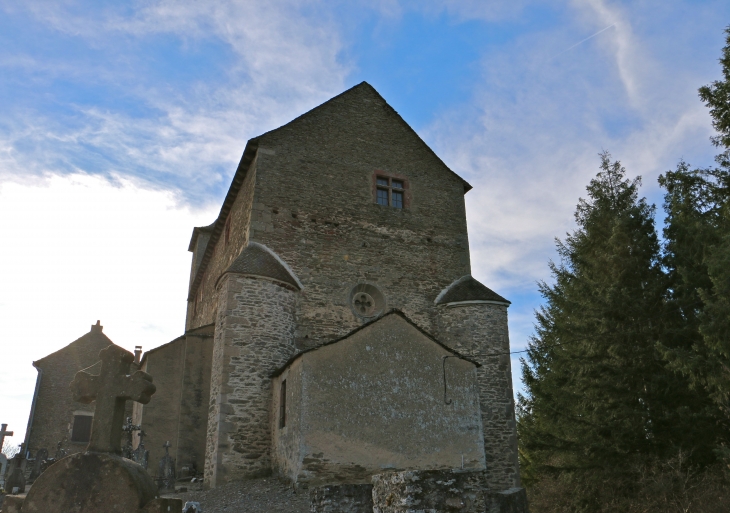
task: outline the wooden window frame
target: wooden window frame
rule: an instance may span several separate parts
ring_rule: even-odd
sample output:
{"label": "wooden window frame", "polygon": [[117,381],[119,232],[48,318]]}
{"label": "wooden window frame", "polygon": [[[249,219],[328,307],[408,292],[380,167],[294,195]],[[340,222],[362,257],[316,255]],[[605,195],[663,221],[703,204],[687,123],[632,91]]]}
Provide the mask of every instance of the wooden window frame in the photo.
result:
{"label": "wooden window frame", "polygon": [[[373,200],[375,204],[385,207],[387,205],[381,205],[378,201],[378,190],[388,190],[388,207],[400,210],[410,208],[411,197],[409,184],[409,180],[403,175],[385,172],[381,170],[375,170],[372,177],[372,188]],[[404,185],[401,189],[395,188],[395,192],[402,192],[403,196],[402,207],[397,207],[393,206],[393,194],[394,188],[392,184],[394,180],[400,182]],[[378,179],[388,179],[388,186],[378,184]]]}

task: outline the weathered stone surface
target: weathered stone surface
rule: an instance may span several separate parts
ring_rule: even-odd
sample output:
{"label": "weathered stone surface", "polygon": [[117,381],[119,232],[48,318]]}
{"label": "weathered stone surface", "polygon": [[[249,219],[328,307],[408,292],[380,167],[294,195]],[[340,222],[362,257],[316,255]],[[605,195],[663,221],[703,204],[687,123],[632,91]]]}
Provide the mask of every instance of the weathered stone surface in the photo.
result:
{"label": "weathered stone surface", "polygon": [[121,439],[125,416],[125,406],[127,399],[145,404],[149,402],[156,389],[151,376],[143,371],[138,371],[130,375],[130,368],[135,359],[133,354],[113,344],[99,352],[99,358],[102,362],[100,374],[96,375],[83,371],[77,372],[70,386],[75,401],[86,403],[96,402],[96,409],[88,449],[90,451],[121,454]]}
{"label": "weathered stone surface", "polygon": [[[273,411],[271,428],[274,434],[275,464],[278,472],[298,484],[369,483],[372,475],[388,470],[459,468],[484,471],[485,463],[476,364],[454,354],[416,327],[401,312],[390,312],[339,341],[309,351],[299,356],[275,378]],[[281,426],[281,383],[286,380],[286,426]]]}
{"label": "weathered stone surface", "polygon": [[487,468],[487,484],[491,490],[501,490],[520,486],[516,425],[514,409],[509,339],[507,306],[495,304],[465,304],[454,306],[442,305],[438,307],[438,339],[454,349],[482,364],[477,370]]}
{"label": "weathered stone surface", "polygon": [[171,498],[158,498],[151,501],[142,509],[140,513],[181,513],[182,511],[183,503],[181,499]]}
{"label": "weathered stone surface", "polygon": [[482,513],[486,511],[487,501],[484,472],[465,472],[450,470],[429,470],[425,471],[409,471],[384,473],[373,476],[373,513],[455,513]]}
{"label": "weathered stone surface", "polygon": [[271,403],[271,374],[285,364],[296,351],[293,341],[295,326],[295,303],[298,292],[267,280],[250,278],[230,273],[222,277],[219,286],[219,309],[214,342],[205,473],[205,484],[212,487],[237,479],[267,475],[272,472],[271,461],[272,434],[270,427]]}
{"label": "weathered stone surface", "polygon": [[23,506],[23,513],[135,513],[155,498],[157,489],[154,482],[141,466],[131,461],[115,455],[95,453],[78,453],[60,460],[48,468],[36,481],[29,491]]}
{"label": "weathered stone surface", "polygon": [[528,513],[528,504],[526,490],[523,488],[511,488],[506,490],[489,493],[489,501],[488,513]]}
{"label": "weathered stone surface", "polygon": [[23,470],[23,464],[22,451],[11,460],[10,468],[8,471],[8,476],[5,482],[5,488],[8,492],[21,494],[25,492],[26,483],[25,474]]}
{"label": "weathered stone surface", "polygon": [[318,487],[311,489],[310,493],[311,509],[311,513],[373,513],[373,508],[372,491],[374,487],[370,484],[347,484],[343,485],[331,485]]}
{"label": "weathered stone surface", "polygon": [[25,497],[24,493],[23,495],[6,495],[2,503],[2,513],[21,513]]}

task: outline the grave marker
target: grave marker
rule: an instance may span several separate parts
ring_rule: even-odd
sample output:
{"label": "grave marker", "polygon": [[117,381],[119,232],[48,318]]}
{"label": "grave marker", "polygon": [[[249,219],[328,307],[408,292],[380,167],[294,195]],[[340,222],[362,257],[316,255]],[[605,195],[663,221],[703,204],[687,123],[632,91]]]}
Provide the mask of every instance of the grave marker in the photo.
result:
{"label": "grave marker", "polygon": [[171,447],[170,441],[166,441],[163,447],[165,450],[165,454],[160,460],[158,468],[158,478],[159,490],[162,492],[174,492],[176,475],[175,470],[175,461],[169,454],[169,447]]}
{"label": "grave marker", "polygon": [[0,431],[0,449],[2,448],[4,444],[4,440],[6,436],[13,436],[13,431],[7,431],[7,424],[1,424]]}
{"label": "grave marker", "polygon": [[120,456],[125,400],[133,400],[146,404],[155,390],[151,377],[140,370],[129,376],[130,366],[134,359],[132,354],[117,346],[111,345],[100,352],[101,370],[100,375],[91,375],[83,371],[78,372],[71,385],[75,399],[85,403],[96,401],[96,405],[90,441],[87,452],[74,454],[64,458],[50,466],[35,482],[22,505],[22,513],[157,513],[161,512],[180,513],[183,501],[176,499],[158,499],[155,483],[140,465]]}

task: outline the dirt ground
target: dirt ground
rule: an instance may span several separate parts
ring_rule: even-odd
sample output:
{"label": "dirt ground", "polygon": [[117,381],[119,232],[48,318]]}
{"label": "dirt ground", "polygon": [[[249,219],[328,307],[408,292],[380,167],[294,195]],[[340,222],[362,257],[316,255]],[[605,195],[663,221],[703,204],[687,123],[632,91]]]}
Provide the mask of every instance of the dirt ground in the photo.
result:
{"label": "dirt ground", "polygon": [[283,483],[275,478],[263,478],[227,484],[211,490],[189,491],[184,493],[166,494],[165,497],[175,497],[183,500],[183,504],[187,501],[199,502],[204,513],[229,513],[236,512],[257,513],[308,513],[310,509],[309,490],[300,490],[295,493],[291,486]]}

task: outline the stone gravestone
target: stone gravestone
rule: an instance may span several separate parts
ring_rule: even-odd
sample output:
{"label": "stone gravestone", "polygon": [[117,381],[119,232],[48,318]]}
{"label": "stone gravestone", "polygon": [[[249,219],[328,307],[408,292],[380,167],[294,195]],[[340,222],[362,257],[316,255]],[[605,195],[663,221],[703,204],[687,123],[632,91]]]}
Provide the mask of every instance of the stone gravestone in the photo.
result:
{"label": "stone gravestone", "polygon": [[5,475],[7,468],[7,458],[4,454],[0,453],[0,489],[5,489],[4,485],[5,483]]}
{"label": "stone gravestone", "polygon": [[75,400],[85,403],[96,401],[95,413],[87,452],[74,454],[64,458],[50,466],[36,481],[22,504],[22,513],[159,513],[163,512],[180,513],[182,508],[182,500],[156,498],[156,485],[141,466],[121,456],[121,442],[125,403],[128,399],[147,404],[156,388],[152,383],[152,377],[140,370],[130,375],[130,365],[134,359],[133,354],[113,344],[99,353],[102,364],[100,375],[92,375],[80,370],[71,385]]}
{"label": "stone gravestone", "polygon": [[48,459],[48,451],[45,449],[40,449],[36,454],[35,460],[33,462],[33,467],[30,474],[28,481],[32,483],[40,476],[44,467],[45,463]]}
{"label": "stone gravestone", "polygon": [[25,492],[26,481],[23,469],[23,448],[22,448],[11,461],[7,479],[5,484],[7,492],[12,494],[21,493],[21,494]]}
{"label": "stone gravestone", "polygon": [[140,430],[138,434],[140,440],[137,448],[132,453],[131,459],[146,469],[148,468],[149,451],[145,449],[143,440],[146,434],[143,430]]}
{"label": "stone gravestone", "polygon": [[162,493],[175,492],[175,481],[176,477],[175,468],[175,461],[169,454],[169,448],[172,444],[167,440],[163,446],[165,450],[165,454],[159,463],[157,476],[159,491]]}

